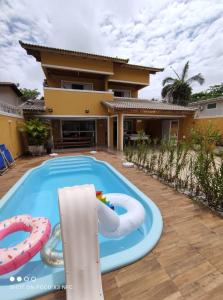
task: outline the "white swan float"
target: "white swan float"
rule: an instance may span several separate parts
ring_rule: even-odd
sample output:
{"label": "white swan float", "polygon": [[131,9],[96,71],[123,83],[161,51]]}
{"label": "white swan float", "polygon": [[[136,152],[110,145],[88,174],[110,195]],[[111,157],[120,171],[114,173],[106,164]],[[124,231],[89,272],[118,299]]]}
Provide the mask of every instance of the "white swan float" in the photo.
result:
{"label": "white swan float", "polygon": [[[123,237],[138,229],[144,221],[145,217],[145,210],[142,204],[138,201],[132,197],[128,195],[119,193],[112,193],[101,196],[101,201],[98,201],[98,215],[99,231],[103,236],[114,239]],[[63,255],[62,251],[56,250],[56,248],[61,239],[60,230],[60,226],[58,223],[54,228],[51,237],[42,250],[41,253],[42,260],[48,264],[55,266],[61,267],[63,264]],[[121,207],[127,211],[119,216],[115,210],[116,207]]]}
{"label": "white swan float", "polygon": [[112,206],[117,207],[123,207],[127,212],[119,216],[116,212],[100,201],[99,200],[98,208],[99,232],[103,235],[110,238],[119,238],[125,236],[129,234],[133,231],[140,227],[140,225],[144,222],[145,216],[145,212],[144,208],[140,202],[130,196],[124,194],[114,193],[104,195]]}

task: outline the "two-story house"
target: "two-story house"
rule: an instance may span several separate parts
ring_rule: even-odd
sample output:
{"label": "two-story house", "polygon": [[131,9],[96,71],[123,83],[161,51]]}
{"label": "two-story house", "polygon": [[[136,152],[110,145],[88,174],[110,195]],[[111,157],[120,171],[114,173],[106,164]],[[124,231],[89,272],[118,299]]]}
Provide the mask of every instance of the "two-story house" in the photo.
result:
{"label": "two-story house", "polygon": [[186,123],[191,122],[195,109],[165,103],[138,98],[138,91],[150,84],[150,76],[162,71],[164,69],[130,64],[128,59],[100,55],[29,44],[20,41],[21,46],[40,63],[46,78],[44,82],[44,102],[31,105],[32,114],[36,114],[40,117],[51,121],[54,144],[55,148],[95,145],[99,146],[112,147],[122,150],[126,133],[134,133],[140,130],[154,138],[168,137],[172,135],[179,137],[185,134]]}

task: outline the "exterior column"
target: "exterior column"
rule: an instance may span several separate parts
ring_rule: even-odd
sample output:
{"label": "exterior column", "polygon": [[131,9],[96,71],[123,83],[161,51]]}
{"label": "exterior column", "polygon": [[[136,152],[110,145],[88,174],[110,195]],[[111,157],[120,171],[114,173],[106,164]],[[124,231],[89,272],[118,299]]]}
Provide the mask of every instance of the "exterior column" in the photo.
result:
{"label": "exterior column", "polygon": [[121,151],[123,151],[123,143],[124,125],[123,118],[124,120],[123,114],[119,113],[121,114],[118,114],[117,123],[117,125],[118,129],[117,127],[118,142],[117,149]]}
{"label": "exterior column", "polygon": [[107,121],[107,146],[109,149],[110,145],[110,119],[108,116]]}

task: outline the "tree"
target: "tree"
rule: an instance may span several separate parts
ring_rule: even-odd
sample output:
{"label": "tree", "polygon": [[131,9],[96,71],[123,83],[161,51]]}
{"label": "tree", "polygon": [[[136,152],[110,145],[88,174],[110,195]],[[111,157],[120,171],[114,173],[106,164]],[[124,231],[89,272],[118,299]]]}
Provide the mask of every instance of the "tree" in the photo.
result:
{"label": "tree", "polygon": [[223,96],[223,83],[220,84],[211,86],[206,90],[198,93],[194,93],[191,97],[191,102],[202,100],[214,98],[221,96]]}
{"label": "tree", "polygon": [[162,83],[163,87],[161,94],[163,98],[167,99],[168,102],[175,104],[183,105],[187,105],[190,100],[192,92],[192,89],[191,84],[194,82],[198,82],[201,86],[204,82],[204,79],[201,73],[198,74],[193,76],[188,79],[189,64],[189,60],[185,65],[183,69],[181,77],[175,70],[173,70],[176,76],[176,78],[168,77],[165,78]]}
{"label": "tree", "polygon": [[36,99],[37,99],[37,98],[40,94],[40,92],[36,89],[32,89],[20,88],[21,93],[23,94],[22,99],[25,101],[31,99],[31,100]]}

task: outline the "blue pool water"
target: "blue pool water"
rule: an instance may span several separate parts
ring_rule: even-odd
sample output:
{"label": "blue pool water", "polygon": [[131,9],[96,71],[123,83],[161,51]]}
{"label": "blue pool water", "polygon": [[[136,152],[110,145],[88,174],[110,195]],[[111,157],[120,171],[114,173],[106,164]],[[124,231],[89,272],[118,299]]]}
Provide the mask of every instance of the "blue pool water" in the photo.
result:
{"label": "blue pool water", "polygon": [[[108,164],[86,156],[75,156],[73,157],[63,157],[49,160],[40,166],[30,171],[22,177],[19,181],[3,198],[0,204],[0,221],[19,214],[31,214],[33,217],[42,216],[49,218],[53,226],[59,222],[58,198],[57,193],[58,188],[84,184],[94,184],[96,190],[102,190],[104,194],[109,193],[125,193],[135,198],[142,203],[146,212],[146,217],[145,221],[140,228],[127,236],[119,239],[109,239],[99,235],[101,263],[102,272],[106,272],[132,262],[149,252],[159,239],[162,229],[162,218],[158,209],[153,202],[149,199],[124,177]],[[32,282],[32,286],[47,282],[50,286],[49,289],[56,288],[51,285],[60,285],[64,283],[64,272],[63,268],[50,267],[42,262],[38,253],[31,261],[12,274],[15,277],[20,276],[36,277],[36,281]],[[11,274],[0,276],[0,293],[5,291],[10,288],[12,291],[20,285],[21,287],[16,294],[8,295],[3,299],[23,299],[49,291],[50,290],[26,289],[27,282],[10,282],[9,278]],[[10,235],[0,242],[0,248],[9,247],[15,245],[25,238],[29,233],[18,232]],[[117,209],[119,214],[124,213],[124,211]],[[61,248],[62,244],[57,246]]]}

